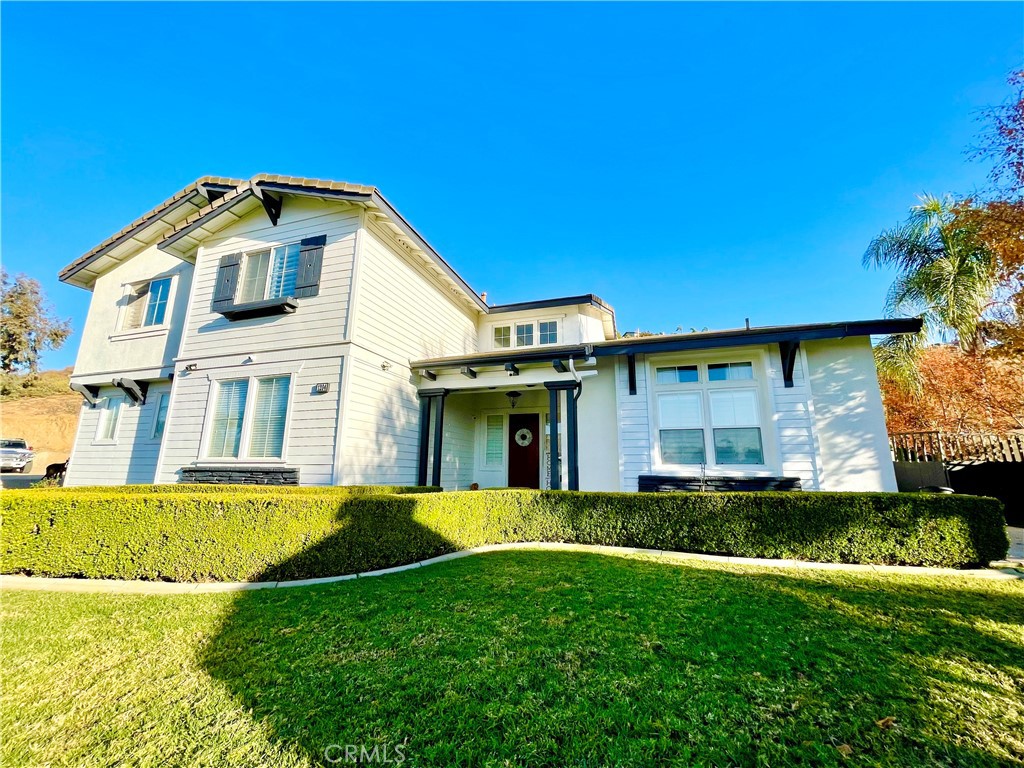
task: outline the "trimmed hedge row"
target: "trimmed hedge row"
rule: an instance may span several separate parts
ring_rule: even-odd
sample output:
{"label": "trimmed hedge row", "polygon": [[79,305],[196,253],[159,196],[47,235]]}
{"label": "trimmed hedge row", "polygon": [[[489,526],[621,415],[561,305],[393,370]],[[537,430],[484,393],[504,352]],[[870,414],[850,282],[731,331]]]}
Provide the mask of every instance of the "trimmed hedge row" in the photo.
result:
{"label": "trimmed hedge row", "polygon": [[69,493],[147,494],[154,493],[233,493],[240,492],[298,494],[338,494],[347,496],[364,495],[433,493],[442,491],[440,487],[424,486],[395,486],[373,485],[345,486],[291,486],[239,484],[235,485],[200,484],[167,484],[157,485],[142,485],[100,486],[78,486],[47,489]]}
{"label": "trimmed hedge row", "polygon": [[653,494],[511,491],[371,495],[338,489],[271,492],[213,492],[190,495],[178,492],[4,491],[2,571],[58,576],[186,581],[211,580],[279,580],[339,575],[404,564],[476,545],[518,541],[571,542],[818,561],[961,567],[1003,558],[1008,547],[999,501],[982,497],[912,494],[778,493]]}

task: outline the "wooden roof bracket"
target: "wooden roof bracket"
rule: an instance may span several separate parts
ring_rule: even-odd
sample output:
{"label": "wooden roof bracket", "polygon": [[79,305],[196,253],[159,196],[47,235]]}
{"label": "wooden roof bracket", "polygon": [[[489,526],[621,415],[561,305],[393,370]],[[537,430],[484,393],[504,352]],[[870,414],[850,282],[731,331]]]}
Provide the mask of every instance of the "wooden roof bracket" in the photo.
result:
{"label": "wooden roof bracket", "polygon": [[794,386],[793,376],[796,358],[800,344],[799,340],[783,340],[779,342],[779,347],[782,365],[782,369],[785,388],[791,388]]}

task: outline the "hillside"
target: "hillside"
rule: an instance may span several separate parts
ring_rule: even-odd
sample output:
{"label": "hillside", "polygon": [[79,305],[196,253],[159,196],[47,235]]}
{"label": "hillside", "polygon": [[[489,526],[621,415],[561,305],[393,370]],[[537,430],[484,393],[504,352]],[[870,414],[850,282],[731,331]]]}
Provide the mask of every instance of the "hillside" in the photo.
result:
{"label": "hillside", "polygon": [[45,397],[24,398],[0,403],[0,437],[25,438],[37,453],[32,472],[40,475],[50,463],[62,462],[69,457],[75,434],[82,400],[80,395],[70,393]]}
{"label": "hillside", "polygon": [[32,474],[41,474],[49,463],[62,462],[69,457],[76,430],[82,397],[68,390],[70,368],[60,371],[44,371],[26,387],[25,377],[5,376],[0,394],[0,437],[23,438],[35,449],[37,455],[32,470]]}

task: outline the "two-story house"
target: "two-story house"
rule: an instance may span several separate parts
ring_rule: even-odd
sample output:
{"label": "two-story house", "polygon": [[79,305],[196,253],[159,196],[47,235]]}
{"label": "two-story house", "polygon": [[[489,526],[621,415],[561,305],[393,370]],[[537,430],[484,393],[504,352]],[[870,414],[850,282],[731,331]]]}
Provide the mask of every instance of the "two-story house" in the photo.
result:
{"label": "two-story house", "polygon": [[67,485],[194,482],[434,484],[450,489],[500,486],[632,491],[690,487],[896,490],[869,335],[918,331],[918,320],[884,320],[757,328],[635,338],[618,336],[612,307],[592,294],[494,306],[477,294],[374,187],[261,174],[249,180],[206,177],[182,190],[63,269],[59,279],[94,292],[71,385],[84,399]]}

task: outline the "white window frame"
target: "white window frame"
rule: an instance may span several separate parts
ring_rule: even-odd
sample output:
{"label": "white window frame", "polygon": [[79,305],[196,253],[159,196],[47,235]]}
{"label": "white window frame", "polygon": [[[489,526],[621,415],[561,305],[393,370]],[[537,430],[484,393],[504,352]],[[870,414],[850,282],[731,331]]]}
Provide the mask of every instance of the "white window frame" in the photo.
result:
{"label": "white window frame", "polygon": [[[127,404],[127,398],[123,395],[112,395],[102,398],[99,404],[99,410],[94,438],[91,444],[98,445],[117,445],[118,437],[124,416],[123,411]],[[108,405],[117,402],[117,414],[112,436],[106,437],[102,434],[111,409]]]}
{"label": "white window frame", "polygon": [[166,432],[166,416],[169,416],[170,396],[170,392],[159,392],[156,400],[150,432],[150,439],[156,441],[162,441],[163,433],[159,435],[156,433],[161,405],[165,402],[167,403],[167,413],[165,417],[164,432]]}
{"label": "white window frame", "polygon": [[[200,446],[199,459],[193,464],[200,466],[235,464],[258,465],[284,465],[288,462],[289,439],[294,409],[295,386],[298,370],[283,370],[279,369],[244,371],[233,373],[225,373],[216,377],[208,377],[210,384]],[[248,457],[249,443],[252,431],[256,397],[257,379],[289,377],[289,388],[285,419],[281,457]],[[235,457],[217,457],[209,455],[210,442],[216,399],[219,395],[220,383],[237,380],[247,380],[248,384],[239,448],[239,455]]]}
{"label": "white window frame", "polygon": [[[122,284],[122,301],[118,312],[116,330],[110,337],[118,339],[162,335],[168,331],[173,310],[177,284],[177,275],[170,274],[156,276],[146,280],[131,281]],[[129,297],[142,286],[150,286],[155,282],[168,280],[169,284],[163,322],[159,324],[146,325],[130,328],[125,327],[129,317]],[[146,305],[142,310],[143,321],[148,311],[151,292],[147,292]]]}
{"label": "white window frame", "polygon": [[[738,349],[732,351],[670,355],[650,355],[647,361],[648,400],[652,470],[659,473],[685,475],[700,474],[700,464],[682,464],[666,463],[661,456],[659,394],[674,392],[701,392],[701,400],[706,473],[753,476],[771,476],[779,473],[779,454],[771,394],[770,368],[767,351],[761,349]],[[718,464],[716,457],[710,392],[725,390],[752,390],[755,394],[763,457],[763,464]],[[708,378],[709,364],[751,362],[753,374],[753,380],[731,380],[710,382]],[[698,366],[698,383],[657,384],[657,367]]]}
{"label": "white window frame", "polygon": [[[543,347],[556,347],[564,344],[564,316],[550,316],[522,319],[512,319],[491,323],[488,327],[488,343],[491,351],[514,351],[518,349],[531,349]],[[556,326],[557,339],[555,343],[540,344],[540,326],[541,322],[554,322]],[[525,326],[532,325],[532,343],[528,345],[517,345],[517,326]],[[495,329],[508,327],[510,331],[510,347],[498,347],[494,340]]]}
{"label": "white window frame", "polygon": [[[296,282],[298,279],[302,264],[301,249],[301,240],[296,240],[274,244],[264,244],[257,248],[253,248],[243,252],[238,277],[238,282],[236,288],[236,300],[239,304],[252,303],[269,299],[269,292],[272,284],[273,266],[275,255],[277,249],[295,246],[299,248],[296,269]],[[257,298],[243,298],[241,294],[245,283],[250,257],[264,252],[269,252],[269,263],[263,286],[262,295]],[[294,295],[294,289],[291,294],[287,293],[282,294],[282,298]]]}

